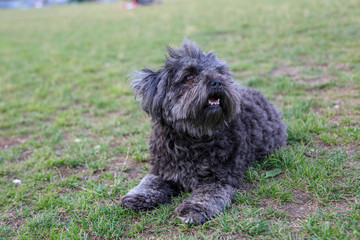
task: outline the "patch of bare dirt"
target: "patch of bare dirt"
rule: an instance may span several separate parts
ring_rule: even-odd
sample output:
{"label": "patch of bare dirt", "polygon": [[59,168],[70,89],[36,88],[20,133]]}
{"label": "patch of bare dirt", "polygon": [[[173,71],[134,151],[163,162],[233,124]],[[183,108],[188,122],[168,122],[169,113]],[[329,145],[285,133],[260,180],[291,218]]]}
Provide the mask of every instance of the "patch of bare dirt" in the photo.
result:
{"label": "patch of bare dirt", "polygon": [[338,213],[350,211],[352,208],[350,203],[346,201],[340,201],[332,202],[327,206],[322,206],[312,199],[311,199],[309,195],[301,191],[296,190],[293,194],[293,201],[284,203],[283,204],[279,204],[271,199],[267,198],[263,199],[263,206],[271,206],[275,209],[285,212],[288,217],[295,221],[299,219],[303,218],[310,214],[314,214],[318,211],[325,210],[329,210],[333,213],[337,214]]}
{"label": "patch of bare dirt", "polygon": [[92,120],[100,120],[112,118],[119,117],[123,117],[123,113],[119,110],[120,111],[110,111],[104,114],[99,115],[95,115],[91,112],[84,113],[83,115],[86,116],[87,119]]}
{"label": "patch of bare dirt", "polygon": [[138,162],[134,160],[120,157],[119,157],[115,159],[109,164],[111,164],[110,171],[116,171],[117,173],[121,172],[125,172],[130,178],[138,178],[141,174],[140,169],[145,166],[148,167],[148,163],[146,162]]}
{"label": "patch of bare dirt", "polygon": [[30,150],[24,150],[26,151],[22,151],[19,157],[12,162],[20,161],[23,161],[27,159],[32,153],[32,151]]}
{"label": "patch of bare dirt", "polygon": [[284,75],[288,75],[294,77],[296,77],[298,74],[298,69],[297,67],[285,66],[282,66],[275,68],[270,71],[269,76],[272,77],[279,77]]}
{"label": "patch of bare dirt", "polygon": [[310,57],[306,55],[300,55],[296,58],[299,60],[304,61]]}
{"label": "patch of bare dirt", "polygon": [[243,181],[242,185],[237,189],[242,192],[244,191],[248,191],[254,188],[254,184],[252,183]]}
{"label": "patch of bare dirt", "polygon": [[[349,68],[349,64],[345,64],[335,63],[330,66],[326,64],[320,63],[313,61],[308,61],[303,64],[296,66],[290,66],[284,62],[280,62],[280,66],[272,69],[268,75],[271,77],[291,76],[294,80],[299,81],[305,82],[312,86],[320,85],[327,83],[336,78],[336,76],[329,74],[329,68],[332,68],[338,71],[347,73],[350,72]],[[316,69],[319,73],[317,74],[313,73],[309,76],[307,72],[312,69]],[[307,58],[307,56],[299,56],[298,59],[304,62]]]}
{"label": "patch of bare dirt", "polygon": [[303,192],[299,191],[295,191],[293,194],[293,201],[288,203],[284,206],[284,210],[287,214],[289,216],[293,218],[301,218],[306,216],[306,215],[315,213],[318,206],[308,195]]}
{"label": "patch of bare dirt", "polygon": [[329,205],[330,207],[328,208],[332,211],[331,212],[336,214],[342,212],[347,212],[352,210],[351,203],[350,203],[346,201],[339,201],[335,202],[331,202]]}
{"label": "patch of bare dirt", "polygon": [[0,224],[3,225],[5,225],[11,228],[13,232],[15,232],[24,224],[25,218],[25,217],[17,215],[16,212],[17,211],[15,208],[11,208],[7,213],[5,213],[6,218],[4,220],[0,220]]}
{"label": "patch of bare dirt", "polygon": [[7,149],[15,145],[18,145],[23,143],[24,141],[25,140],[21,138],[11,137],[0,137],[0,150]]}
{"label": "patch of bare dirt", "polygon": [[315,77],[305,78],[303,80],[308,83],[312,86],[314,86],[327,83],[331,81],[331,80],[336,78],[336,76],[335,76],[324,74],[325,75],[320,75]]}
{"label": "patch of bare dirt", "polygon": [[[359,151],[360,153],[360,148],[358,145],[356,152],[357,150],[357,154],[353,154],[353,157],[351,157],[345,162],[345,166],[344,169],[351,172],[356,173],[356,174],[358,181],[360,181],[360,177],[358,173],[360,172],[360,158]],[[350,153],[349,155],[351,155]]]}
{"label": "patch of bare dirt", "polygon": [[350,64],[346,63],[336,63],[333,65],[334,69],[339,71],[348,73],[351,72],[350,68]]}
{"label": "patch of bare dirt", "polygon": [[324,89],[320,90],[314,89],[308,89],[307,91],[311,96],[316,98],[323,102],[330,102],[334,104],[328,108],[320,107],[313,107],[314,112],[320,115],[330,111],[335,116],[331,116],[328,120],[328,124],[332,125],[336,124],[340,125],[346,117],[348,122],[348,123],[344,122],[345,126],[360,126],[360,112],[357,108],[360,104],[360,100],[359,89],[355,89],[350,87],[335,87],[331,89]]}
{"label": "patch of bare dirt", "polygon": [[271,206],[275,209],[280,210],[286,213],[287,216],[293,219],[302,218],[308,215],[308,214],[312,214],[315,213],[317,208],[318,208],[318,204],[311,199],[308,195],[300,191],[295,191],[293,194],[293,201],[284,203],[280,205],[272,199],[268,198],[264,198],[262,201],[264,206]]}
{"label": "patch of bare dirt", "polygon": [[[313,137],[312,142],[318,147],[322,149],[326,149],[327,150],[332,149],[335,147],[329,144],[325,143],[321,140],[316,137]],[[310,153],[318,155],[318,150],[315,149],[311,149],[312,152]]]}
{"label": "patch of bare dirt", "polygon": [[72,175],[77,174],[81,175],[80,179],[97,179],[104,173],[110,173],[114,175],[118,175],[124,172],[129,178],[134,179],[142,177],[141,168],[148,167],[148,162],[138,162],[134,160],[121,157],[115,157],[106,164],[108,165],[104,168],[96,169],[95,170],[87,168],[81,166],[73,167],[55,167],[56,171],[58,172],[58,176],[60,179],[64,179]]}
{"label": "patch of bare dirt", "polygon": [[64,179],[73,174],[74,172],[75,171],[68,167],[54,167],[54,169],[58,172],[60,179]]}
{"label": "patch of bare dirt", "polygon": [[354,120],[355,121],[350,121],[354,123],[355,124],[350,123],[344,125],[351,126],[356,126],[356,125],[360,127],[360,114],[350,114],[346,115],[336,115],[328,119],[327,123],[331,125],[337,124],[338,125],[344,121],[345,119],[346,118]]}
{"label": "patch of bare dirt", "polygon": [[348,165],[355,169],[360,171],[360,158],[358,159],[348,161]]}
{"label": "patch of bare dirt", "polygon": [[304,66],[312,67],[316,67],[322,69],[324,71],[326,71],[328,69],[328,65],[326,64],[320,63],[313,61],[307,61]]}
{"label": "patch of bare dirt", "polygon": [[324,91],[321,93],[330,97],[339,98],[339,99],[346,98],[355,99],[356,102],[357,100],[357,103],[360,103],[360,98],[359,89],[355,89],[352,87],[339,87],[335,88]]}
{"label": "patch of bare dirt", "polygon": [[250,70],[244,70],[240,71],[234,71],[233,73],[235,77],[235,79],[241,81],[250,77],[254,75],[254,72]]}
{"label": "patch of bare dirt", "polygon": [[308,83],[310,86],[314,86],[327,83],[331,81],[333,79],[337,77],[335,76],[329,75],[325,73],[314,75],[308,76],[304,73],[308,68],[316,66],[318,68],[325,72],[328,69],[325,65],[313,63],[308,63],[302,66],[282,66],[272,69],[269,74],[270,77],[274,77],[289,76],[295,80],[295,81]]}
{"label": "patch of bare dirt", "polygon": [[[20,137],[0,137],[0,150],[6,150],[14,146],[22,144],[25,142],[28,136],[24,136]],[[22,161],[28,158],[32,153],[32,151],[28,150],[20,150],[20,154],[17,158],[12,160],[14,162],[18,161]]]}
{"label": "patch of bare dirt", "polygon": [[[348,156],[347,162],[354,158],[356,158],[357,154],[359,157],[360,148],[360,144],[355,142],[351,143],[329,144],[325,143],[321,140],[315,137],[312,140],[312,141],[316,146],[326,150],[338,150],[345,151]],[[318,154],[318,150],[313,149],[313,152],[310,154]]]}

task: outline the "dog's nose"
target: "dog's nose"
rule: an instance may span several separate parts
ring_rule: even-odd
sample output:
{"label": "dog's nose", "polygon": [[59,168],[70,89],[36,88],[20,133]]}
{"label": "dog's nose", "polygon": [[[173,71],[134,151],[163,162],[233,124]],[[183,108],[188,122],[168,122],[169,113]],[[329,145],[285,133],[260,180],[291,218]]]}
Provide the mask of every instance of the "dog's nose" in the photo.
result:
{"label": "dog's nose", "polygon": [[211,83],[211,87],[215,89],[221,89],[222,87],[221,81],[219,80],[213,80]]}

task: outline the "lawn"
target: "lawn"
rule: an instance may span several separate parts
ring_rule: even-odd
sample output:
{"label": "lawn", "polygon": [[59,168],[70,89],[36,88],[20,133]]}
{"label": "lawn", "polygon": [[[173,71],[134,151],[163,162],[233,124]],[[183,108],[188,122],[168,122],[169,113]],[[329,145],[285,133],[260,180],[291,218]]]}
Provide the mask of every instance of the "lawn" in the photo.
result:
{"label": "lawn", "polygon": [[[0,239],[145,239],[239,239],[244,238],[267,239],[360,239],[360,2],[355,0],[320,0],[316,1],[258,0],[251,1],[239,0],[220,1],[212,0],[163,0],[162,4],[127,10],[121,8],[122,3],[73,5],[40,9],[0,10]],[[178,46],[186,36],[208,50],[215,50],[218,56],[229,64],[235,78],[239,83],[262,91],[282,112],[289,136],[286,147],[254,163],[246,174],[243,188],[238,190],[231,205],[220,215],[201,226],[189,226],[177,219],[174,208],[190,194],[186,193],[174,198],[171,204],[160,206],[148,212],[131,211],[119,205],[120,197],[138,183],[148,170],[148,140],[151,122],[134,98],[127,75],[142,67],[159,68],[163,63],[165,45]],[[16,179],[22,180],[20,184],[12,183]]]}

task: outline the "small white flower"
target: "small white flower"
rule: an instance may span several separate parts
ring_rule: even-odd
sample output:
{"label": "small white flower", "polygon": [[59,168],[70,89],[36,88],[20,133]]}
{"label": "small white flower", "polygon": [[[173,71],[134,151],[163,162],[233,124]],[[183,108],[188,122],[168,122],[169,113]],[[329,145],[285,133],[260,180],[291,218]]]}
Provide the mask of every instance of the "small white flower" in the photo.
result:
{"label": "small white flower", "polygon": [[81,139],[77,138],[74,140],[74,141],[78,143],[79,142],[81,142]]}
{"label": "small white flower", "polygon": [[12,182],[15,184],[21,184],[21,180],[19,179],[14,179]]}
{"label": "small white flower", "polygon": [[95,146],[95,148],[96,150],[102,148],[100,147],[102,146],[99,145]]}

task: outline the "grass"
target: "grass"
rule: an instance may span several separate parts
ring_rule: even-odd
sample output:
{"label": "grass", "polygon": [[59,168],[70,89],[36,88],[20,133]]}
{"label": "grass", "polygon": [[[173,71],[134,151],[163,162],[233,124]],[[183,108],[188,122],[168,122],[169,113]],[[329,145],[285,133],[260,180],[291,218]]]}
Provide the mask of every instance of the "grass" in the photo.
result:
{"label": "grass", "polygon": [[[244,1],[166,0],[160,5],[139,8],[129,11],[121,9],[121,3],[76,5],[39,9],[1,11],[0,20],[0,239],[114,239],[118,238],[189,239],[232,239],[245,238],[268,239],[360,239],[360,156],[359,152],[360,80],[359,2],[334,0],[304,1],[266,0]],[[282,110],[289,134],[288,146],[255,163],[246,173],[244,187],[237,192],[231,206],[222,214],[201,226],[188,226],[175,217],[174,209],[188,194],[175,197],[171,203],[146,212],[131,211],[118,205],[120,197],[139,182],[148,170],[148,137],[150,133],[150,121],[133,97],[127,76],[132,71],[143,67],[158,68],[163,62],[165,45],[178,46],[185,36],[196,41],[208,50],[214,49],[231,67],[235,79],[243,85],[252,87],[261,91]],[[22,184],[13,184],[13,179],[20,179]]]}

